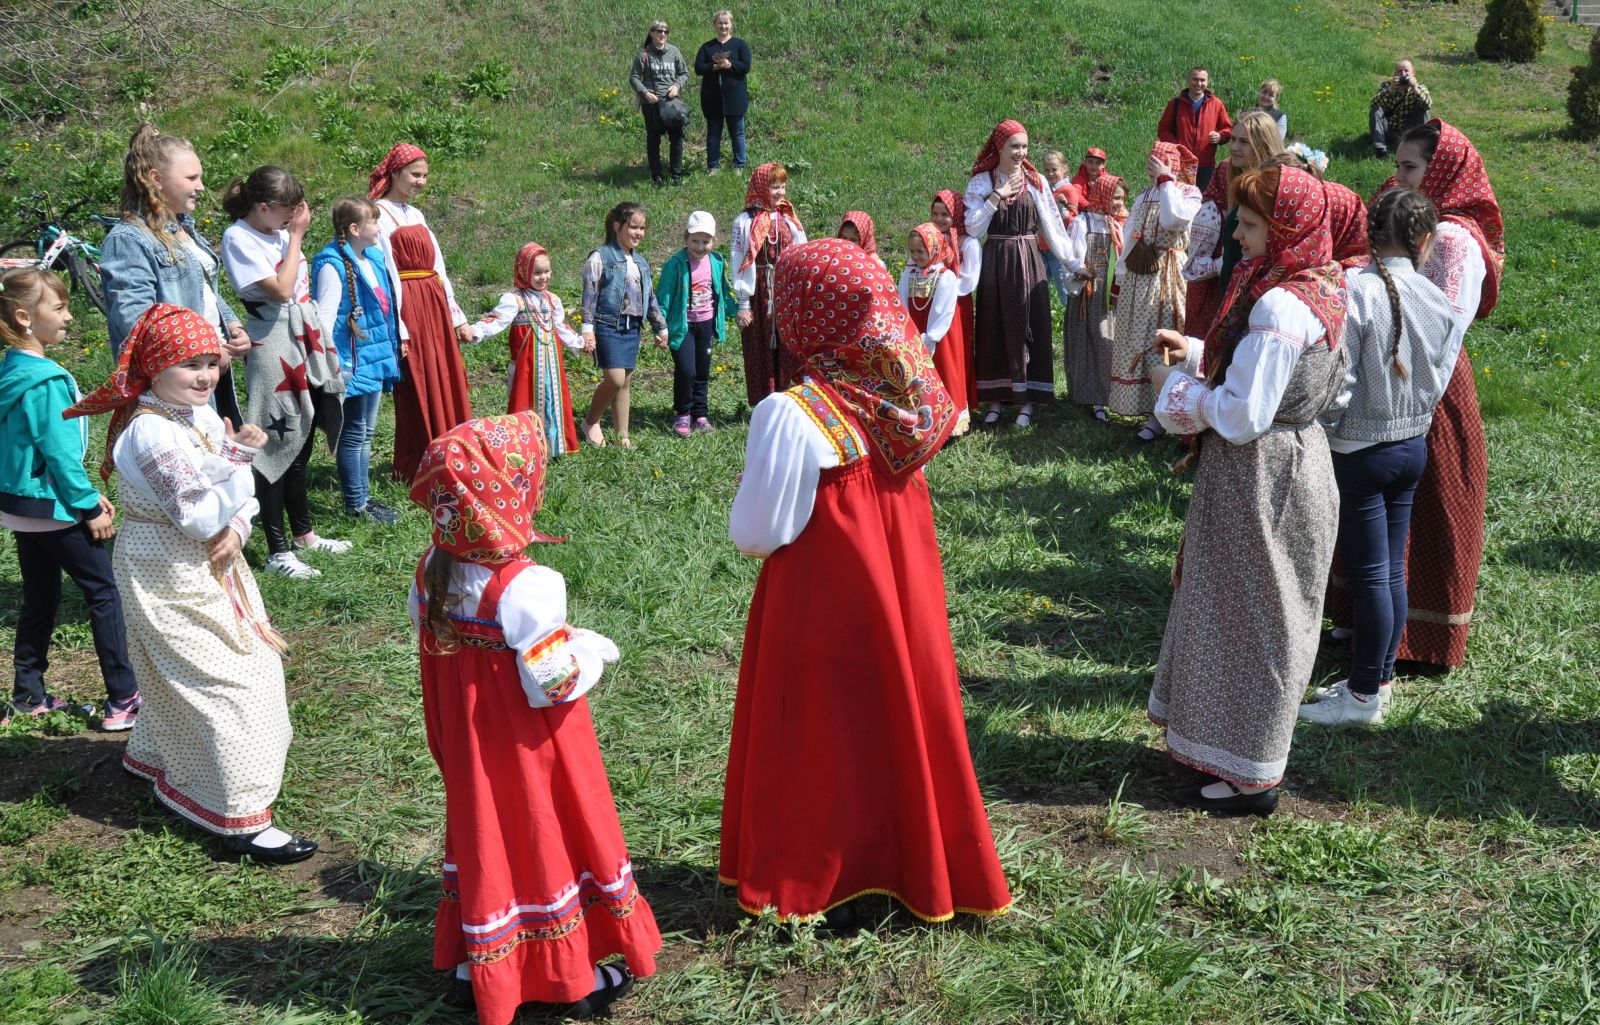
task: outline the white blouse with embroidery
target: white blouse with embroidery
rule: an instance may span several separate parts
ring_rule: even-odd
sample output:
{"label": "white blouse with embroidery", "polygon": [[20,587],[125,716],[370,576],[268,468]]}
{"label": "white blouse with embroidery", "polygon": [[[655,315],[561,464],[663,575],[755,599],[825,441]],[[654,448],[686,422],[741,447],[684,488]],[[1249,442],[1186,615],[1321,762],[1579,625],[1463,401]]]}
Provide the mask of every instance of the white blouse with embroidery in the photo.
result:
{"label": "white blouse with embroidery", "polygon": [[1286,290],[1274,288],[1265,293],[1251,309],[1247,333],[1240,339],[1220,386],[1211,387],[1198,377],[1204,341],[1188,337],[1188,354],[1182,366],[1168,377],[1157,398],[1155,413],[1162,425],[1176,434],[1197,434],[1209,427],[1231,443],[1246,444],[1261,436],[1272,424],[1301,353],[1327,334],[1321,322],[1304,302]]}
{"label": "white blouse with embroidery", "polygon": [[1119,278],[1127,274],[1126,257],[1138,240],[1134,237],[1140,232],[1147,217],[1150,203],[1158,204],[1157,225],[1158,237],[1149,241],[1161,246],[1163,239],[1179,235],[1190,227],[1202,207],[1202,193],[1197,187],[1173,180],[1150,187],[1141,192],[1133,204],[1123,227],[1124,242],[1116,273]]}
{"label": "white blouse with embroidery", "polygon": [[[549,567],[534,565],[520,571],[502,591],[496,614],[507,647],[516,651],[519,677],[530,707],[542,708],[575,701],[585,695],[599,681],[606,663],[615,663],[620,657],[615,643],[600,634],[566,624],[567,604],[564,576]],[[459,562],[454,569],[450,590],[455,614],[473,617],[494,571],[477,563]],[[419,630],[425,606],[413,581],[406,602],[414,628]]]}
{"label": "white blouse with embroidery", "polygon": [[[517,292],[509,292],[502,295],[497,305],[472,325],[474,343],[493,337],[505,331],[512,325],[522,308]],[[572,349],[583,349],[583,338],[566,323],[564,307],[559,297],[552,292],[550,296],[554,312],[547,311],[545,301],[540,293],[524,293],[526,302],[541,314],[550,313],[557,335],[565,346]]]}
{"label": "white blouse with embroidery", "polygon": [[[752,214],[747,210],[736,216],[731,229],[729,266],[733,272],[732,288],[740,311],[749,310],[756,288],[756,264],[753,260],[747,268],[743,266],[749,249]],[[807,242],[807,238],[803,228],[792,219],[785,217],[792,233],[791,247]]]}
{"label": "white blouse with embroidery", "polygon": [[[997,194],[992,172],[981,172],[970,179],[964,194],[966,230],[970,236],[981,239],[987,235],[990,224],[1001,203]],[[1068,249],[1066,229],[1062,222],[1059,206],[1047,190],[1029,181],[1025,191],[1034,204],[1037,216],[1036,233],[1044,236],[1052,253],[1066,253]]]}
{"label": "white blouse with embroidery", "polygon": [[1204,202],[1192,221],[1187,261],[1182,272],[1183,278],[1191,283],[1219,277],[1223,260],[1218,246],[1223,226],[1223,214],[1214,202]]}
{"label": "white blouse with embroidery", "polygon": [[[776,392],[763,399],[753,410],[747,440],[745,466],[731,512],[729,536],[743,554],[761,558],[794,541],[805,528],[813,511],[821,470],[840,466],[840,456],[832,441],[789,392]],[[848,428],[856,436],[858,449],[862,443],[852,424]]]}
{"label": "white blouse with embroidery", "polygon": [[957,297],[969,296],[976,289],[981,275],[982,261],[982,243],[968,234],[960,237],[960,248],[961,268],[958,280]]}
{"label": "white blouse with embroidery", "polygon": [[[416,207],[386,199],[378,199],[377,204],[381,214],[379,218],[380,232],[379,244],[384,255],[390,279],[390,294],[398,312],[403,305],[400,272],[395,261],[390,234],[402,227],[419,225],[428,230],[435,254],[434,269],[444,291],[454,328],[466,324],[467,320],[457,303],[438,239],[427,225],[425,215]],[[401,339],[409,339],[409,333],[403,319],[399,319]]]}
{"label": "white blouse with embroidery", "polygon": [[[931,353],[948,332],[954,320],[959,284],[957,276],[941,264],[931,265],[928,271],[908,263],[900,278],[899,294],[908,311],[916,301],[919,310],[927,309],[926,327],[922,336],[925,347]],[[912,292],[915,287],[920,294],[914,297]]]}
{"label": "white blouse with embroidery", "polygon": [[188,537],[207,542],[231,525],[244,542],[251,536],[250,519],[259,511],[250,464],[258,450],[229,441],[221,418],[208,406],[187,407],[168,404],[147,393],[138,399],[140,406],[163,409],[163,414],[134,415],[112,449],[119,480],[119,498],[127,515],[146,520],[169,522]]}
{"label": "white blouse with embroidery", "polygon": [[[1438,224],[1430,251],[1419,272],[1443,291],[1455,312],[1456,323],[1463,335],[1476,318],[1487,273],[1487,267],[1482,250],[1468,229],[1454,222],[1441,220]],[[1452,358],[1442,370],[1447,381],[1454,369],[1456,359]]]}

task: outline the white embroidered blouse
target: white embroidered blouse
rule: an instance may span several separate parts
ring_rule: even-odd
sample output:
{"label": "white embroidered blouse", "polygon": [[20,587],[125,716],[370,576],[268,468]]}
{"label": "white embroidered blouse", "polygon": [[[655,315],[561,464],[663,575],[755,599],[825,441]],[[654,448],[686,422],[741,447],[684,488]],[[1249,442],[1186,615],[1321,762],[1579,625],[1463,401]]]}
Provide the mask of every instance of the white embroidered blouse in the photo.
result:
{"label": "white embroidered blouse", "polygon": [[908,263],[900,278],[899,295],[909,311],[916,302],[919,311],[927,309],[926,328],[923,333],[923,343],[931,353],[949,331],[954,319],[959,287],[958,277],[941,264],[930,265],[927,270]]}
{"label": "white embroidered blouse", "polygon": [[126,514],[140,520],[170,523],[188,537],[206,542],[231,525],[244,542],[251,534],[250,520],[259,511],[250,464],[258,450],[236,444],[227,438],[221,418],[208,406],[191,407],[168,404],[146,392],[138,401],[141,407],[161,410],[160,414],[134,415],[112,449],[119,478],[119,499]]}
{"label": "white embroidered blouse", "polygon": [[[748,267],[744,266],[750,243],[750,227],[753,217],[747,209],[736,216],[731,229],[729,266],[733,271],[732,289],[740,311],[749,310],[756,288],[756,263],[752,260]],[[808,241],[805,232],[799,224],[784,215],[776,215],[786,217],[792,234],[791,247]]]}
{"label": "white embroidered blouse", "polygon": [[1327,334],[1321,322],[1304,302],[1284,289],[1268,290],[1251,309],[1247,332],[1239,341],[1221,384],[1213,388],[1199,378],[1199,366],[1204,347],[1202,339],[1188,338],[1188,354],[1182,366],[1168,377],[1157,398],[1155,413],[1162,425],[1175,434],[1197,434],[1209,428],[1233,444],[1246,444],[1261,436],[1272,425],[1301,353]]}
{"label": "white embroidered blouse", "polygon": [[[745,466],[731,511],[729,537],[743,554],[761,558],[794,541],[806,527],[814,508],[821,471],[841,465],[841,451],[791,392],[776,392],[761,400],[752,413],[746,447]],[[846,421],[846,428],[854,436],[856,452],[864,451],[859,433]]]}
{"label": "white embroidered blouse", "polygon": [[1129,215],[1123,227],[1124,241],[1116,272],[1119,279],[1127,273],[1126,256],[1138,240],[1135,236],[1141,231],[1151,204],[1158,204],[1156,238],[1149,240],[1160,249],[1183,244],[1182,236],[1190,227],[1202,205],[1202,192],[1195,186],[1175,181],[1166,181],[1159,185],[1150,187],[1141,192],[1132,205]]}
{"label": "white embroidered blouse", "polygon": [[1187,260],[1182,272],[1183,278],[1191,283],[1219,277],[1223,260],[1218,245],[1225,217],[1214,202],[1204,202],[1192,221]]}
{"label": "white embroidered blouse", "polygon": [[[1476,318],[1487,273],[1487,267],[1481,248],[1466,228],[1454,222],[1441,220],[1438,224],[1432,246],[1420,269],[1421,274],[1443,291],[1455,312],[1457,325],[1463,334]],[[1442,369],[1447,382],[1457,359],[1453,358]],[[1458,348],[1454,356],[1460,357]]]}
{"label": "white embroidered blouse", "polygon": [[[495,307],[471,325],[475,343],[496,336],[509,328],[524,308],[519,301],[519,293],[509,292],[503,294]],[[548,314],[562,343],[572,349],[583,349],[583,337],[566,324],[564,307],[559,297],[554,293],[549,293],[552,307],[548,309],[543,296],[536,292],[522,293],[526,305],[542,316]]]}
{"label": "white embroidered blouse", "polygon": [[[981,239],[987,235],[989,226],[1001,203],[997,193],[994,172],[981,172],[970,179],[964,195],[966,229],[969,236]],[[1035,206],[1038,234],[1043,235],[1054,253],[1060,254],[1068,251],[1067,233],[1061,218],[1059,206],[1046,188],[1042,188],[1030,181],[1025,190]]]}
{"label": "white embroidered blouse", "polygon": [[[567,625],[567,601],[564,577],[554,569],[534,564],[518,573],[502,592],[496,613],[506,646],[517,652],[519,678],[530,708],[543,708],[580,699],[599,681],[606,663],[615,663],[620,656],[615,644],[601,634]],[[476,563],[458,562],[454,570],[450,589],[456,615],[473,616],[494,571]],[[408,594],[407,605],[414,629],[420,629],[424,607],[414,580]]]}

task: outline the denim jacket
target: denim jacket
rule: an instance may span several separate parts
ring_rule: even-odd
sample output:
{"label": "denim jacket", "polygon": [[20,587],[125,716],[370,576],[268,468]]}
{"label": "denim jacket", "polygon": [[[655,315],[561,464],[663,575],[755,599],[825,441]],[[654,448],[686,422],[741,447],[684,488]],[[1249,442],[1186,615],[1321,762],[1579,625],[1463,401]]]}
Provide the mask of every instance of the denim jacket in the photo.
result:
{"label": "denim jacket", "polygon": [[[179,256],[176,260],[157,236],[141,224],[125,221],[112,227],[103,242],[100,268],[107,307],[108,329],[112,351],[116,354],[138,318],[154,303],[169,303],[197,311],[204,310],[204,290],[207,284],[216,292],[221,262],[212,246],[197,232],[192,216],[180,215],[176,228],[189,234],[199,247],[217,262],[208,279],[179,242]],[[218,305],[223,333],[239,318],[218,294]]]}

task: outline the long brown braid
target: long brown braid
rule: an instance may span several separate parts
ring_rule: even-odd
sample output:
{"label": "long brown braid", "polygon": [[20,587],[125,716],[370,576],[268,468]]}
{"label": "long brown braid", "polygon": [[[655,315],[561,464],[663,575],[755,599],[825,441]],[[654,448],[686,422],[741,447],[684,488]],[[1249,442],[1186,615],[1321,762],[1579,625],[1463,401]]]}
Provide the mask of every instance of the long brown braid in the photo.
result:
{"label": "long brown braid", "polygon": [[1391,360],[1395,373],[1404,380],[1408,374],[1400,360],[1399,352],[1403,325],[1402,303],[1396,283],[1379,256],[1379,248],[1397,246],[1405,251],[1414,268],[1420,268],[1420,243],[1424,237],[1433,233],[1437,226],[1437,213],[1433,203],[1419,191],[1403,187],[1392,189],[1380,195],[1368,210],[1368,231],[1372,265],[1383,280],[1390,304],[1394,326]]}
{"label": "long brown braid", "polygon": [[423,573],[424,600],[425,604],[422,622],[434,636],[437,653],[449,653],[459,648],[460,636],[449,614],[459,603],[459,598],[451,597],[450,586],[457,559],[443,548],[435,548],[429,557]]}
{"label": "long brown braid", "polygon": [[124,221],[141,224],[160,240],[174,260],[183,260],[185,256],[176,231],[172,226],[179,216],[167,203],[156,183],[156,174],[165,171],[175,154],[184,151],[193,152],[193,146],[184,138],[161,134],[151,122],[142,122],[130,139],[124,167],[124,182],[120,203],[120,212]]}
{"label": "long brown braid", "polygon": [[[379,210],[374,202],[363,197],[351,197],[339,200],[333,205],[331,216],[334,232],[335,246],[345,271],[346,290],[350,305],[350,312],[347,318],[347,326],[352,340],[364,339],[366,335],[357,315],[359,308],[356,279],[357,269],[346,252],[349,228],[379,217]],[[352,343],[352,358],[356,348]]]}

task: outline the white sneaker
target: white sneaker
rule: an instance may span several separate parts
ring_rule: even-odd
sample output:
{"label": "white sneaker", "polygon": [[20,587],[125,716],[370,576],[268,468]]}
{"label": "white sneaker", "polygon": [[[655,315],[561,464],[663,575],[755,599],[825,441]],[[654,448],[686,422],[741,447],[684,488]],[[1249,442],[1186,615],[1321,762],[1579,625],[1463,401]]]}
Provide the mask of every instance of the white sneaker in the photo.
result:
{"label": "white sneaker", "polygon": [[292,543],[294,547],[303,550],[325,552],[335,554],[343,553],[353,548],[353,541],[324,538],[313,532],[294,539]]}
{"label": "white sneaker", "polygon": [[[1347,688],[1348,680],[1341,680],[1330,686],[1315,688],[1311,693],[1315,702],[1319,702],[1327,699],[1334,694],[1336,690]],[[1380,684],[1378,693],[1384,710],[1389,708],[1392,696],[1392,687],[1390,682],[1386,681]]]}
{"label": "white sneaker", "polygon": [[305,564],[292,552],[284,552],[269,556],[265,566],[266,572],[301,580],[321,577],[321,571]]}
{"label": "white sneaker", "polygon": [[1317,703],[1300,705],[1297,713],[1298,719],[1332,727],[1353,726],[1367,726],[1380,724],[1384,718],[1384,709],[1381,697],[1375,696],[1364,701],[1348,689],[1344,680],[1328,688],[1329,695]]}

